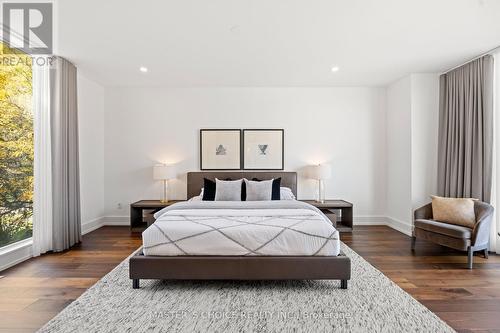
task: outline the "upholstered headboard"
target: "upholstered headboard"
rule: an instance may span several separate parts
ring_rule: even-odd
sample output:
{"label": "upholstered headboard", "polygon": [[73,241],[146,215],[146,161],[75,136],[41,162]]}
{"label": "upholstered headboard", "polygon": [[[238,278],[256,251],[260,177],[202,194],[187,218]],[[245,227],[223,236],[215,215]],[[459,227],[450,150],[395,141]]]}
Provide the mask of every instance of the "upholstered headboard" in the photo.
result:
{"label": "upholstered headboard", "polygon": [[212,180],[216,178],[223,180],[229,179],[234,180],[243,178],[252,179],[256,178],[260,180],[267,180],[281,177],[281,186],[290,188],[296,197],[297,193],[297,172],[284,172],[280,171],[272,172],[252,172],[238,171],[234,172],[228,171],[221,171],[219,172],[187,172],[187,198],[189,199],[200,194],[201,189],[204,185],[204,178]]}

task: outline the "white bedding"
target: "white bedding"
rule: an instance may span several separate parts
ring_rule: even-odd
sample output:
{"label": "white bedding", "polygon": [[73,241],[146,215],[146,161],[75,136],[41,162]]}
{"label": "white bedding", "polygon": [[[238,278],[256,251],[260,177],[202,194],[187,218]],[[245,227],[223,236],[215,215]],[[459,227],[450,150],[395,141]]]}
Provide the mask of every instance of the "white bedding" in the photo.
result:
{"label": "white bedding", "polygon": [[337,256],[340,250],[339,233],[332,225],[329,219],[314,207],[305,203],[294,201],[232,202],[200,202],[192,201],[172,205],[157,213],[155,223],[142,233],[144,255],[155,256],[201,255],[268,256]]}

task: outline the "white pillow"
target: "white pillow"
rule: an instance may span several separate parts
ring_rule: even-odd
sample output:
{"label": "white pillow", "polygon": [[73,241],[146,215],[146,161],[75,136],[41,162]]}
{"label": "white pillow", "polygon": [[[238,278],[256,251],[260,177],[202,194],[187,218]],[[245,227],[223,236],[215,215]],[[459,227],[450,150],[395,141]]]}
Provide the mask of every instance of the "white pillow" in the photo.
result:
{"label": "white pillow", "polygon": [[272,188],[274,179],[263,181],[253,181],[244,179],[246,187],[246,201],[270,201],[272,198]]}
{"label": "white pillow", "polygon": [[216,186],[215,201],[241,201],[241,192],[243,179],[236,180],[232,181],[228,181],[220,180],[216,178]]}
{"label": "white pillow", "polygon": [[296,198],[291,189],[287,187],[280,187],[280,200],[295,200]]}

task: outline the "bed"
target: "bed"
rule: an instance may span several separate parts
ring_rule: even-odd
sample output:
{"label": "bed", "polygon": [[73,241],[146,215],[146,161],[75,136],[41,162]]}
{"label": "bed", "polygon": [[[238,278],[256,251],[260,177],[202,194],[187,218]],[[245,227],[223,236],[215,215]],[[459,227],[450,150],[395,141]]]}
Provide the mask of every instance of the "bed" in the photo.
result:
{"label": "bed", "polygon": [[281,187],[288,187],[296,196],[297,182],[297,174],[293,172],[192,172],[187,174],[187,192],[189,201],[172,205],[155,214],[156,222],[143,232],[143,247],[130,258],[130,275],[134,289],[139,288],[139,279],[186,280],[295,280],[339,279],[341,289],[347,289],[347,282],[350,278],[350,259],[341,252],[339,234],[333,227],[330,221],[315,207],[296,200],[256,201],[229,202],[225,201],[203,201],[197,200],[203,185],[203,179],[238,179],[242,178],[266,180],[281,177]]}

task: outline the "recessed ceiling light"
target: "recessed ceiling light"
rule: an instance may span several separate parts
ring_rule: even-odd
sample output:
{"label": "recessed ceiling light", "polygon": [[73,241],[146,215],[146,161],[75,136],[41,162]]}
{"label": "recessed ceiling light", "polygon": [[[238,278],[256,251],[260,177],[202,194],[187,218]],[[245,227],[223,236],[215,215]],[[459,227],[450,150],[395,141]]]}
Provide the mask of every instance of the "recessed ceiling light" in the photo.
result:
{"label": "recessed ceiling light", "polygon": [[143,66],[142,65],[139,69],[141,72],[146,73],[148,72],[148,68]]}
{"label": "recessed ceiling light", "polygon": [[340,68],[337,66],[333,66],[331,69],[332,72],[336,72],[339,71]]}

